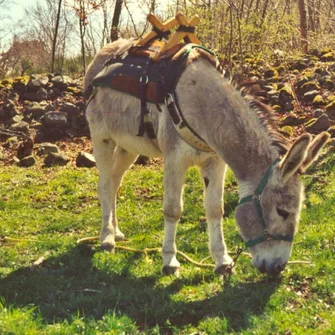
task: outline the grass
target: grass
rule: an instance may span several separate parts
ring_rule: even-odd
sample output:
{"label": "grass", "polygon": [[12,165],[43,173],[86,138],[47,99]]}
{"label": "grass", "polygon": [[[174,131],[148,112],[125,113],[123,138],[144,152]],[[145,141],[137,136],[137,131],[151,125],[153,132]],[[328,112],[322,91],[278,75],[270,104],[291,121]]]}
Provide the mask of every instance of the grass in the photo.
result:
{"label": "grass", "polygon": [[[97,169],[54,168],[50,169],[0,167],[0,237],[10,237],[18,241],[0,240],[0,334],[224,334],[335,334],[335,279],[334,275],[335,261],[335,146],[330,146],[329,152],[304,178],[306,189],[305,206],[291,259],[310,260],[314,265],[290,265],[279,280],[269,280],[253,268],[248,258],[242,255],[239,259],[235,274],[223,283],[210,269],[198,268],[180,258],[182,268],[180,277],[161,276],[161,254],[153,252],[146,255],[119,250],[114,254],[100,252],[98,245],[76,245],[77,239],[98,234],[100,227],[100,210],[96,193]],[[163,175],[161,166],[155,165],[148,168],[136,166],[127,173],[119,195],[118,222],[129,240],[119,244],[139,249],[160,247],[163,239],[162,188]],[[187,174],[184,196],[185,208],[178,231],[178,248],[199,262],[208,256],[206,228],[202,204],[202,183],[195,168]],[[229,173],[226,187],[224,229],[229,250],[235,252],[241,241],[233,217],[238,198],[234,176]]]}

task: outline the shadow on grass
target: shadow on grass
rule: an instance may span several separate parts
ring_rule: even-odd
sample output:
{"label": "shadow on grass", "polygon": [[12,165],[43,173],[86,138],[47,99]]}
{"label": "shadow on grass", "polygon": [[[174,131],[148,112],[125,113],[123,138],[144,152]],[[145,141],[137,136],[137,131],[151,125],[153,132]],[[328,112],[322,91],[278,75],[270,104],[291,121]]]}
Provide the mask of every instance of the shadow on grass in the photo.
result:
{"label": "shadow on grass", "polygon": [[[236,331],[247,328],[249,316],[258,315],[262,313],[270,297],[278,287],[279,282],[235,283],[225,285],[223,290],[215,295],[203,300],[189,301],[181,301],[172,296],[178,294],[184,287],[203,283],[203,276],[201,272],[194,275],[192,279],[180,278],[171,281],[171,283],[164,287],[158,283],[161,276],[158,272],[148,276],[136,277],[132,272],[132,268],[141,257],[136,254],[126,255],[125,262],[121,261],[114,266],[118,269],[114,270],[109,260],[104,264],[97,265],[94,259],[94,253],[89,246],[78,246],[57,257],[50,257],[38,267],[34,268],[29,267],[20,269],[3,278],[0,278],[0,296],[4,297],[7,303],[15,307],[36,306],[45,322],[50,323],[66,320],[71,321],[72,317],[78,315],[78,311],[85,317],[98,319],[103,317],[108,311],[115,310],[130,317],[141,328],[149,328],[159,324],[163,334],[171,333],[171,325],[179,328],[186,325],[196,326],[206,317],[226,317],[230,329]],[[106,265],[106,271],[103,270]]]}

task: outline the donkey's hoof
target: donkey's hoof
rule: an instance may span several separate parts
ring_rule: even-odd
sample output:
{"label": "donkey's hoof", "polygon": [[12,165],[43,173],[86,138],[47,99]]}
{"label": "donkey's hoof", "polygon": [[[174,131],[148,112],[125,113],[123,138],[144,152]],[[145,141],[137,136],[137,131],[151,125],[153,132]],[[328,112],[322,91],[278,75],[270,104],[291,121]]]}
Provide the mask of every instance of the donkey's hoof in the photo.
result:
{"label": "donkey's hoof", "polygon": [[108,242],[103,242],[102,244],[101,242],[100,249],[102,251],[106,251],[112,253],[116,252],[115,251],[115,246],[112,244]]}
{"label": "donkey's hoof", "polygon": [[179,277],[180,273],[179,271],[179,267],[165,266],[163,266],[162,270],[162,274],[165,275],[173,275],[177,277]]}
{"label": "donkey's hoof", "polygon": [[125,236],[124,234],[120,232],[121,233],[116,233],[115,236],[115,241],[118,242],[123,241],[125,240]]}
{"label": "donkey's hoof", "polygon": [[220,276],[230,275],[231,274],[235,274],[235,271],[233,267],[233,263],[229,264],[224,264],[220,266],[215,269],[215,273]]}

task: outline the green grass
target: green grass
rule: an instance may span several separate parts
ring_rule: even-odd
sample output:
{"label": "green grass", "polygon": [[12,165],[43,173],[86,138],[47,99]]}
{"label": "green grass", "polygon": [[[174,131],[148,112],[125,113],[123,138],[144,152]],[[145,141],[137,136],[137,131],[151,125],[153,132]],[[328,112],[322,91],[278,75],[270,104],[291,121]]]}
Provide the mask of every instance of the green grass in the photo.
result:
{"label": "green grass", "polygon": [[[290,265],[279,280],[270,280],[256,271],[246,256],[239,257],[236,274],[223,283],[210,269],[197,267],[180,258],[182,266],[180,278],[160,275],[162,261],[159,253],[142,254],[117,250],[115,254],[100,252],[98,245],[76,245],[77,239],[98,234],[100,227],[100,210],[96,193],[97,181],[97,169],[54,168],[50,169],[0,167],[0,237],[10,237],[19,241],[0,241],[0,334],[216,334],[335,334],[335,256],[335,151],[332,146],[329,154],[314,167],[304,179],[306,190],[305,206],[291,259],[310,260],[314,265]],[[128,172],[120,191],[118,212],[119,224],[129,240],[120,244],[139,249],[160,247],[163,239],[162,188],[163,173],[159,165],[147,168],[136,166]],[[208,257],[208,239],[202,204],[202,184],[196,169],[191,169],[187,175],[184,195],[185,209],[179,225],[177,240],[179,249],[198,261]],[[233,174],[229,172],[226,185],[224,228],[228,249],[234,252],[241,242],[233,217],[238,198]],[[33,264],[42,257],[41,265]]]}

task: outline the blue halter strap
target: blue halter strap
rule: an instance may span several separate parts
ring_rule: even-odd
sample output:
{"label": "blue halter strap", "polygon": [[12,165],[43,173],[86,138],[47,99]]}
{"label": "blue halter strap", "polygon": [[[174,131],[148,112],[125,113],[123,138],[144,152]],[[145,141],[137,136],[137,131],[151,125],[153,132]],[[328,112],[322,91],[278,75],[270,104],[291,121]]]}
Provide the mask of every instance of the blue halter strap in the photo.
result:
{"label": "blue halter strap", "polygon": [[245,242],[246,247],[251,247],[265,241],[274,240],[280,240],[289,242],[293,242],[293,235],[274,235],[269,233],[264,219],[261,204],[260,202],[261,198],[261,194],[265,187],[273,171],[276,166],[280,161],[279,157],[278,159],[273,162],[267,170],[264,175],[253,194],[243,198],[239,201],[238,206],[242,205],[248,202],[254,202],[260,222],[263,228],[263,234],[256,238]]}

